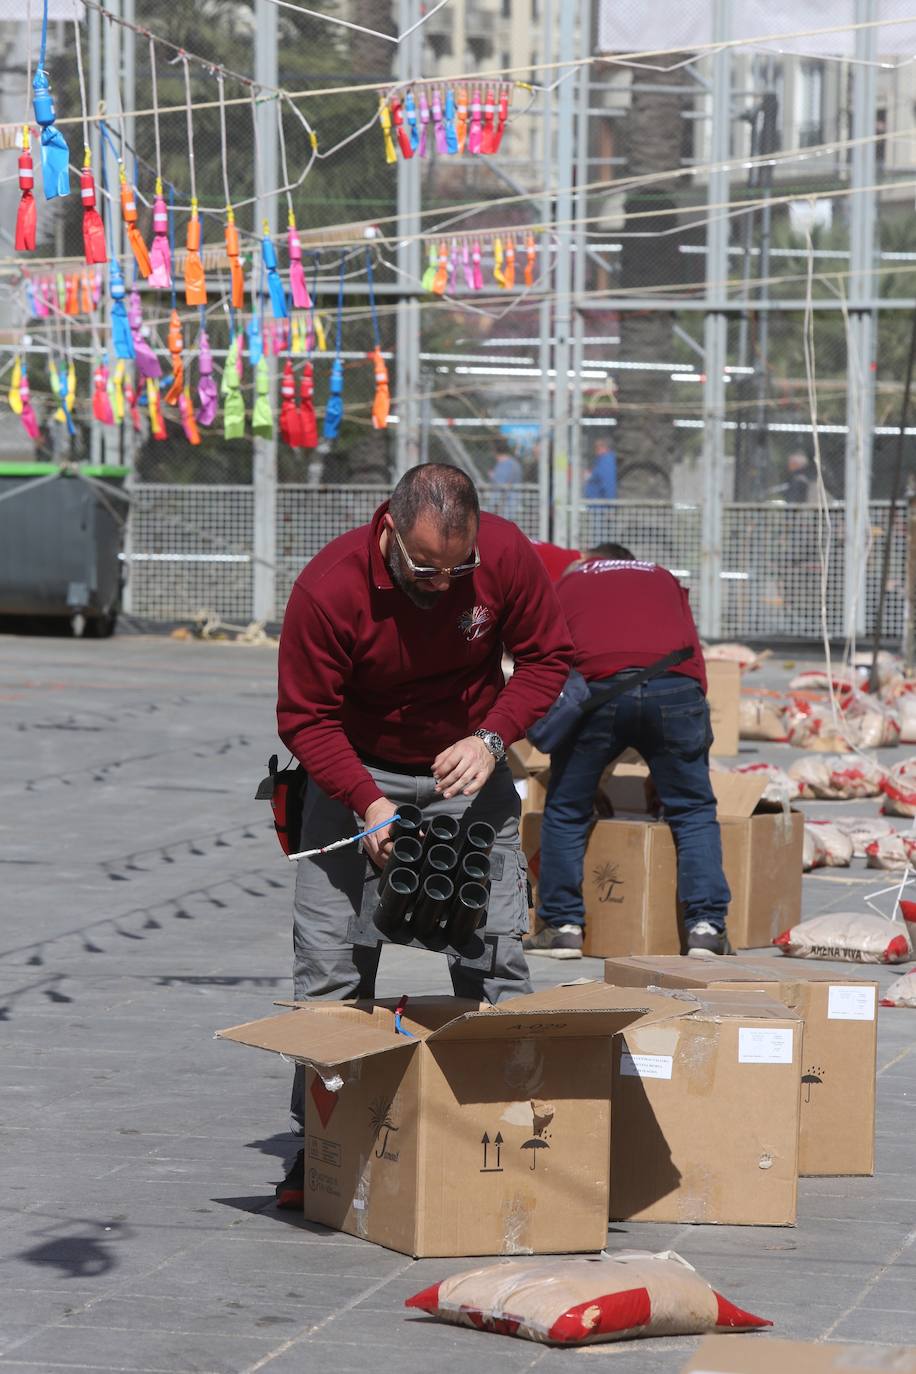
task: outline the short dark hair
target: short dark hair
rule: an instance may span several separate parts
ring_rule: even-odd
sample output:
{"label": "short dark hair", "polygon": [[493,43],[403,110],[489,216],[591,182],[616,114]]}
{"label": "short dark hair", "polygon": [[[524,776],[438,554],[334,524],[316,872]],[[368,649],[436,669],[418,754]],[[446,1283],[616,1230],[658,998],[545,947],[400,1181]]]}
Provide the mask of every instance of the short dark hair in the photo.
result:
{"label": "short dark hair", "polygon": [[623,545],[617,543],[609,542],[600,544],[589,550],[586,556],[589,558],[619,561],[637,561],[635,555]]}
{"label": "short dark hair", "polygon": [[479,522],[480,508],[478,493],[471,479],[462,471],[453,465],[436,463],[419,465],[407,471],[398,482],[390,498],[389,511],[400,534],[410,534],[421,512],[431,514],[442,533],[450,536],[462,533],[470,524]]}

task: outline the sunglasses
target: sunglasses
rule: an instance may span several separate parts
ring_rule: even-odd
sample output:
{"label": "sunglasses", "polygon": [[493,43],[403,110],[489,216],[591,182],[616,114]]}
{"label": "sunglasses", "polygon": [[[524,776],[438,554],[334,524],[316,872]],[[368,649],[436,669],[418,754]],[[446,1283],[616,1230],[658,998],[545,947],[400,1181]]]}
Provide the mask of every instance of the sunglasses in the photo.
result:
{"label": "sunglasses", "polygon": [[392,524],[391,528],[410,573],[416,580],[421,581],[445,576],[454,579],[470,575],[480,564],[479,550],[476,543],[473,551],[474,555],[473,560],[448,568],[440,568],[418,565],[411,558],[396,528]]}

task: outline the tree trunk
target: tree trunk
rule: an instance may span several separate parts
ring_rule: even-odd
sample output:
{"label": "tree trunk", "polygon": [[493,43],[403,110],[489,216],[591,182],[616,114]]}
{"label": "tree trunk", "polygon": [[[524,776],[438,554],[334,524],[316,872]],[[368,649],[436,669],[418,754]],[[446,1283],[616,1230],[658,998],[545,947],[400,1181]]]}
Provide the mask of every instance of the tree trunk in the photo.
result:
{"label": "tree trunk", "polygon": [[[618,375],[619,412],[616,439],[620,496],[631,499],[668,499],[671,489],[671,470],[677,450],[671,412],[672,390],[667,373],[626,369]],[[624,237],[621,267],[621,286],[633,294],[674,283],[683,275],[677,250],[676,217],[668,212],[675,206],[676,179],[661,179],[636,190],[626,198],[624,231],[640,237]],[[656,174],[679,168],[684,132],[682,113],[691,93],[688,78],[680,71],[657,72],[640,69],[633,78],[642,87],[684,85],[684,95],[666,90],[633,91],[627,120],[628,176]],[[670,312],[636,310],[620,312],[621,359],[636,362],[664,362],[674,357],[673,316]]]}

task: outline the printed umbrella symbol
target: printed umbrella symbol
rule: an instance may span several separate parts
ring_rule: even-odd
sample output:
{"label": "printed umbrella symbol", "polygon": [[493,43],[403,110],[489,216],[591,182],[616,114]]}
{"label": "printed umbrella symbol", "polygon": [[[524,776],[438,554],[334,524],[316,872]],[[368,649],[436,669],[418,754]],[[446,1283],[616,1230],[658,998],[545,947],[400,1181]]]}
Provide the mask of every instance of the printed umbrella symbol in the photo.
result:
{"label": "printed umbrella symbol", "polygon": [[550,1148],[548,1142],[542,1139],[533,1136],[519,1147],[524,1150],[529,1148],[532,1152],[532,1162],[530,1167],[531,1171],[535,1171],[536,1165],[537,1151]]}
{"label": "printed umbrella symbol", "polygon": [[824,1080],[815,1072],[809,1072],[802,1076],[801,1083],[805,1085],[806,1091],[805,1102],[810,1104],[811,1084],[821,1084]]}

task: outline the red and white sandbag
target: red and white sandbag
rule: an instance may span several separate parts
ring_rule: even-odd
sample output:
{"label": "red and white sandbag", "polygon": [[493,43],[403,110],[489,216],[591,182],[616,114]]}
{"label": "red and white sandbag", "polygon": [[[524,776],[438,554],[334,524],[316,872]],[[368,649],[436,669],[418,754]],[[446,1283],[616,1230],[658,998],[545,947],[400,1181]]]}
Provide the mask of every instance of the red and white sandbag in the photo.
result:
{"label": "red and white sandbag", "polygon": [[842,717],[835,719],[830,705],[809,702],[802,698],[795,697],[785,713],[787,739],[792,746],[815,751],[842,752],[849,748]]}
{"label": "red and white sandbag", "polygon": [[[879,687],[883,687],[895,679],[902,678],[902,661],[897,656],[881,649],[876,656],[877,679]],[[873,656],[872,651],[861,651],[852,656],[852,664],[858,676],[860,684],[864,686],[870,680]]]}
{"label": "red and white sandbag", "polygon": [[886,814],[909,816],[916,816],[916,757],[904,760],[893,766],[882,780],[881,791],[885,794],[881,810]]}
{"label": "red and white sandbag", "polygon": [[916,1008],[916,966],[891,983],[880,1000],[879,1005],[885,1007],[899,1007]]}
{"label": "red and white sandbag", "polygon": [[687,1262],[673,1252],[624,1251],[591,1259],[537,1259],[513,1261],[468,1270],[438,1282],[407,1300],[404,1306],[424,1312],[450,1323],[554,1346],[575,1346],[642,1337],[747,1331],[773,1325],[770,1321],[741,1310],[711,1288]]}
{"label": "red and white sandbag", "polygon": [[881,817],[860,817],[839,818],[833,823],[852,840],[854,857],[865,858],[868,845],[877,840],[897,833],[894,823]]}
{"label": "red and white sandbag", "polygon": [[784,770],[776,765],[764,762],[755,762],[738,765],[731,771],[741,774],[748,774],[767,778],[767,784],[761,797],[763,801],[779,804],[785,802],[790,803],[801,796],[801,791],[797,782]]}
{"label": "red and white sandbag", "polygon": [[827,913],[799,923],[775,938],[773,944],[789,957],[861,963],[891,964],[904,961],[912,956],[910,941],[904,923],[889,921],[875,913]]}
{"label": "red and white sandbag", "polygon": [[899,742],[901,729],[899,716],[896,710],[872,696],[857,694],[849,699],[844,708],[844,720],[851,744],[861,749],[895,746]]}
{"label": "red and white sandbag", "polygon": [[901,871],[911,866],[916,858],[916,837],[895,833],[873,839],[866,847],[867,867],[877,869]]}
{"label": "red and white sandbag", "polygon": [[806,833],[811,832],[822,856],[820,863],[812,866],[842,867],[850,865],[853,857],[853,840],[831,821],[807,820],[804,827]]}
{"label": "red and white sandbag", "polygon": [[857,754],[844,753],[825,757],[797,759],[789,768],[789,775],[800,788],[800,794],[804,799],[844,800],[877,796],[880,792],[883,770],[872,760]]}
{"label": "red and white sandbag", "polygon": [[744,740],[779,742],[786,742],[787,736],[784,714],[785,704],[778,699],[755,694],[741,695],[739,702],[739,737]]}
{"label": "red and white sandbag", "polygon": [[745,645],[734,643],[723,643],[716,645],[707,645],[703,647],[704,657],[709,661],[736,662],[742,672],[755,671],[769,657],[771,651],[767,650],[759,654],[749,647]]}
{"label": "red and white sandbag", "polygon": [[803,847],[802,862],[803,872],[809,872],[817,868],[826,866],[826,850],[818,833],[805,824],[803,834]]}

